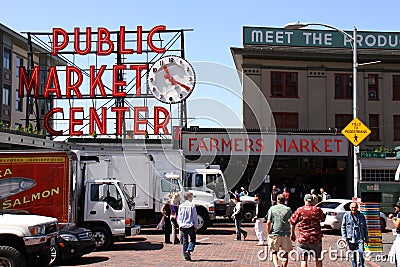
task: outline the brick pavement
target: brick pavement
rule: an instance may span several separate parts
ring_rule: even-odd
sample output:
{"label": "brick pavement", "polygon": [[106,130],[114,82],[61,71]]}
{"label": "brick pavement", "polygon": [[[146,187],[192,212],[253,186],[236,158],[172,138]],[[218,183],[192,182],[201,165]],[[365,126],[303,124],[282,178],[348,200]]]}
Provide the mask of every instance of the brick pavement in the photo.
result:
{"label": "brick pavement", "polygon": [[[113,267],[142,266],[172,267],[183,266],[274,266],[270,260],[262,261],[258,259],[258,252],[265,248],[256,246],[256,238],[252,224],[246,224],[244,228],[249,234],[248,238],[244,241],[234,241],[234,228],[232,223],[228,224],[218,224],[210,228],[207,234],[197,236],[198,242],[195,251],[192,255],[193,261],[187,262],[183,260],[181,245],[163,244],[163,233],[154,229],[144,229],[140,235],[115,244],[110,251],[98,252],[94,252],[74,262],[68,262],[61,266],[89,266],[98,267],[102,266]],[[323,248],[328,250],[329,246],[336,249],[336,241],[341,236],[336,232],[327,231],[324,236]],[[351,266],[351,263],[344,258],[339,257],[336,261],[329,260],[324,260],[324,266]],[[290,261],[288,266],[300,266],[299,262]],[[316,266],[313,263],[308,266]],[[262,252],[261,256],[265,256]]]}

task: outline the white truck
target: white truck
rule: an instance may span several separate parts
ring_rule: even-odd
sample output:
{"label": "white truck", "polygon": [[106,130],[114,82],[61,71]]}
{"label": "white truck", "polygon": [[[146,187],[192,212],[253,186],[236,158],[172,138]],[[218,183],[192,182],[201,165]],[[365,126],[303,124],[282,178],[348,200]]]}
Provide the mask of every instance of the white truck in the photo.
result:
{"label": "white truck", "polygon": [[50,259],[50,246],[54,245],[58,232],[58,226],[57,219],[49,217],[34,215],[24,214],[24,212],[12,210],[0,210],[0,265],[3,266],[19,267],[32,266],[48,266]]}
{"label": "white truck", "polygon": [[[161,208],[164,203],[172,192],[178,192],[183,194],[184,189],[181,183],[183,175],[186,175],[184,168],[185,161],[181,151],[170,148],[163,148],[165,149],[147,147],[146,151],[125,147],[123,150],[119,147],[111,147],[102,151],[86,149],[83,153],[86,157],[97,156],[100,161],[96,164],[87,165],[87,171],[90,176],[97,176],[102,175],[106,177],[117,176],[129,191],[130,186],[136,185],[135,205],[136,211],[136,217],[139,224],[144,225],[154,225],[158,223],[161,218]],[[215,218],[215,210],[216,198],[215,193],[210,190],[197,190],[194,188],[189,190],[194,194],[193,203],[196,205],[199,217],[200,233],[205,231],[206,229]],[[226,200],[218,198],[218,205]],[[204,179],[211,178],[206,175]],[[215,181],[222,181],[218,179]]]}
{"label": "white truck", "polygon": [[0,169],[4,171],[0,181],[1,208],[5,210],[10,209],[26,210],[34,214],[57,218],[60,225],[73,224],[92,230],[96,241],[97,249],[106,250],[115,240],[138,234],[141,226],[135,224],[135,207],[134,198],[130,196],[135,193],[135,186],[131,187],[132,193],[128,192],[122,182],[107,175],[107,172],[99,167],[100,158],[96,155],[86,156],[79,151],[58,152],[56,151],[31,150],[15,152],[0,151]]}

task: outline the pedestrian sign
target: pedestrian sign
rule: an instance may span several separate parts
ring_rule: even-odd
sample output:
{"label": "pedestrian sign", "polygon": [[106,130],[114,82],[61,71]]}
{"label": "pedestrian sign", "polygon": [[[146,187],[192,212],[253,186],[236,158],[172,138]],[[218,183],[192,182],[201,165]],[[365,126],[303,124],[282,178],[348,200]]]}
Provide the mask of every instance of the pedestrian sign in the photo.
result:
{"label": "pedestrian sign", "polygon": [[357,118],[354,118],[342,131],[341,133],[355,146],[359,146],[359,145],[371,132],[371,131],[362,121]]}

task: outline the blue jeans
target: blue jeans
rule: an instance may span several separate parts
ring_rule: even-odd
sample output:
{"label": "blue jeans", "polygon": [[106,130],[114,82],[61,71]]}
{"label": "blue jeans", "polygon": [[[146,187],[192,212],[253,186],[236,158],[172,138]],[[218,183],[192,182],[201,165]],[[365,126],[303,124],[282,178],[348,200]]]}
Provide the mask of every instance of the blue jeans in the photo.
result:
{"label": "blue jeans", "polygon": [[[182,228],[182,236],[183,250],[183,254],[186,259],[186,251],[192,252],[194,250],[196,241],[196,237],[195,226],[188,228]],[[189,243],[189,239],[190,237],[190,241]]]}
{"label": "blue jeans", "polygon": [[237,240],[241,240],[241,236],[242,234],[244,235],[248,233],[241,228],[242,219],[235,219],[234,222],[235,222],[236,238]]}
{"label": "blue jeans", "polygon": [[354,243],[350,243],[350,242],[348,243],[350,251],[354,251],[354,253],[351,253],[352,259],[352,265],[353,267],[357,267],[357,255],[358,253],[359,259],[359,264],[358,266],[363,267],[364,265],[364,243],[362,242]]}

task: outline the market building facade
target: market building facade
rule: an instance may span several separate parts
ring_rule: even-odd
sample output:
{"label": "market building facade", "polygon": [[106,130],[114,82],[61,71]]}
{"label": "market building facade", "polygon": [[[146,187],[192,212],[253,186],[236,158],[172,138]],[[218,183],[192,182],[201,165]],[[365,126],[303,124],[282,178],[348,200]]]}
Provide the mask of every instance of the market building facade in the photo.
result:
{"label": "market building facade", "polygon": [[[353,92],[352,81],[352,52],[351,41],[339,32],[319,30],[289,30],[282,28],[258,27],[243,27],[243,47],[232,47],[231,51],[237,70],[250,78],[251,82],[256,84],[269,104],[272,114],[267,115],[274,119],[276,129],[284,133],[291,134],[300,131],[314,132],[320,130],[330,131],[337,135],[353,119],[352,108]],[[358,116],[373,132],[360,146],[361,150],[368,151],[384,148],[392,149],[400,144],[400,113],[398,106],[400,99],[400,64],[399,35],[395,33],[361,32],[357,36],[358,53],[357,96]],[[334,183],[346,186],[337,196],[351,197],[353,180],[351,159],[353,150],[349,149],[347,157],[330,157],[314,155],[300,156],[277,155],[270,171],[271,183],[279,183],[283,180],[304,181],[314,187],[325,183],[313,183],[316,174],[320,177],[314,181],[326,180],[333,190]],[[243,128],[258,128],[267,129],[268,125],[255,119],[267,111],[259,108],[259,98],[254,98],[253,87],[243,78]],[[312,173],[306,171],[300,166],[316,166],[316,162],[324,170]],[[333,166],[343,173],[336,173],[331,179],[326,171]],[[293,172],[289,169],[279,172],[280,166],[291,166],[295,167]],[[394,182],[394,175],[387,179]],[[380,62],[376,64],[363,64],[361,63]]]}

